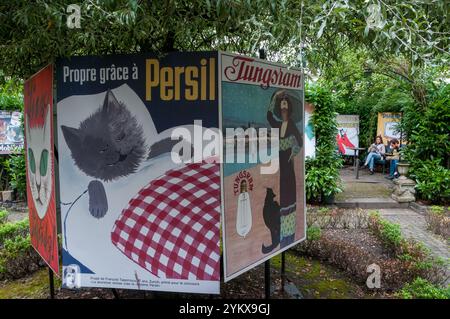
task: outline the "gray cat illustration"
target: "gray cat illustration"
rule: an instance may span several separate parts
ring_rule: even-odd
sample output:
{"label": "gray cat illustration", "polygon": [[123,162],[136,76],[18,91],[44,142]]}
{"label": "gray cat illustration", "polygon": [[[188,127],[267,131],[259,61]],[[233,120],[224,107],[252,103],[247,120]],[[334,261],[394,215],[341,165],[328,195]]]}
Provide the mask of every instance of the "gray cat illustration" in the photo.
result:
{"label": "gray cat illustration", "polygon": [[129,175],[136,172],[142,161],[170,152],[172,148],[179,140],[164,139],[155,143],[148,148],[145,145],[145,140],[142,127],[138,123],[137,119],[133,116],[124,103],[118,101],[112,92],[108,89],[102,106],[80,123],[79,128],[75,128],[61,125],[64,138],[71,152],[72,157],[77,167],[86,174],[98,180],[90,182],[87,191],[89,195],[89,210],[91,215],[97,218],[102,218],[106,213],[108,208],[106,195],[103,184],[99,181],[110,182]]}
{"label": "gray cat illustration", "polygon": [[106,181],[111,181],[120,177],[126,176],[134,172],[138,167],[146,152],[142,127],[138,124],[137,120],[123,104],[117,100],[112,92],[108,90],[104,99],[103,106],[81,122],[79,128],[73,128],[65,126],[61,126],[63,134],[75,163],[79,169],[88,175]]}

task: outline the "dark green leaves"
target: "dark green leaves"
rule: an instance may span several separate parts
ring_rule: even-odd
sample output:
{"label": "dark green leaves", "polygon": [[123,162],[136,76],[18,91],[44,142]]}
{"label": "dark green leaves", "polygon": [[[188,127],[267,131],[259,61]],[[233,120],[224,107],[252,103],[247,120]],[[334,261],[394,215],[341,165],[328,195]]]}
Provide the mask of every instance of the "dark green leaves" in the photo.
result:
{"label": "dark green leaves", "polygon": [[29,2],[24,0],[4,1],[0,5],[1,18],[0,23],[0,68],[8,74],[26,78],[57,57],[84,54],[128,53],[163,50],[168,35],[175,34],[175,49],[183,51],[192,50],[226,50],[255,55],[263,43],[270,58],[294,64],[302,42],[308,48],[306,59],[312,63],[317,60],[309,56],[317,53],[326,61],[334,58],[340,44],[347,43],[356,48],[366,47],[378,54],[386,52],[414,54],[419,59],[434,60],[438,54],[448,54],[449,29],[448,6],[444,6],[445,1],[426,2],[419,0],[405,2],[400,0],[380,2],[382,21],[373,29],[366,28],[367,6],[372,2],[336,0],[329,1],[317,0],[264,0],[259,1],[239,0],[182,0],[160,1],[117,0],[99,1],[80,1],[81,13],[81,29],[67,29],[66,22],[68,1],[62,0]]}

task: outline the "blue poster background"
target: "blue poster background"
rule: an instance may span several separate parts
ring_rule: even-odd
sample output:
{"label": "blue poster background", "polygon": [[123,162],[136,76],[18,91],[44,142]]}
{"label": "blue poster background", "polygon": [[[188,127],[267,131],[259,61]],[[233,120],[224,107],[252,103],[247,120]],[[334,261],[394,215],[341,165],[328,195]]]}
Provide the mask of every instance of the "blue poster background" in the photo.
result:
{"label": "blue poster background", "polygon": [[[57,86],[57,102],[71,95],[80,95],[95,94],[103,92],[109,89],[113,89],[125,83],[129,85],[143,101],[147,107],[158,131],[159,132],[177,125],[193,124],[195,119],[203,119],[203,127],[218,127],[218,89],[217,52],[175,52],[162,56],[154,54],[119,55],[101,56],[80,56],[57,60],[57,70],[56,74]],[[176,67],[194,66],[201,67],[201,59],[216,58],[215,71],[215,91],[216,101],[205,100],[189,101],[183,98],[182,94],[180,101],[162,101],[159,94],[152,94],[152,101],[145,101],[145,60],[150,58],[159,59],[160,68],[167,67]],[[138,69],[139,78],[136,80],[131,79],[131,73],[129,80],[110,80],[102,85],[98,79],[99,75],[99,69],[110,67],[113,65],[116,67],[127,67],[131,71],[135,65]],[[73,69],[81,69],[96,68],[97,81],[93,82],[75,83],[63,83],[63,67],[67,66]],[[181,91],[185,90],[185,84],[183,80],[181,82]],[[207,71],[208,85],[211,80]]]}

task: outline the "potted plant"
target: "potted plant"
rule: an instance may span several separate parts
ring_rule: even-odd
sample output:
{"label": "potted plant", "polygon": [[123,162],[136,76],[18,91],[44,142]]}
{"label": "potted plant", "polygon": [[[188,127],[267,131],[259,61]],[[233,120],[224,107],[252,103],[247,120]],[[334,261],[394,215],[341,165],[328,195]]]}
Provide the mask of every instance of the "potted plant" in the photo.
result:
{"label": "potted plant", "polygon": [[342,191],[340,184],[339,176],[339,172],[336,168],[332,167],[317,167],[312,165],[308,165],[305,184],[306,194],[307,199],[314,202],[319,200],[325,204],[333,204],[335,194]]}
{"label": "potted plant", "polygon": [[0,173],[0,196],[2,201],[5,202],[12,201],[13,197],[13,191],[9,189],[9,177],[8,173],[4,174],[4,172],[8,170],[5,170],[3,166]]}
{"label": "potted plant", "polygon": [[0,201],[3,201],[2,196],[2,192],[6,190],[7,190],[9,184],[8,175],[5,169],[5,161],[3,157],[1,160],[0,166],[1,164],[0,175]]}
{"label": "potted plant", "polygon": [[327,168],[323,170],[322,183],[322,190],[321,199],[323,204],[327,204],[329,205],[334,204],[335,200],[335,194],[342,192],[340,184],[340,180],[339,175],[334,172],[333,168]]}

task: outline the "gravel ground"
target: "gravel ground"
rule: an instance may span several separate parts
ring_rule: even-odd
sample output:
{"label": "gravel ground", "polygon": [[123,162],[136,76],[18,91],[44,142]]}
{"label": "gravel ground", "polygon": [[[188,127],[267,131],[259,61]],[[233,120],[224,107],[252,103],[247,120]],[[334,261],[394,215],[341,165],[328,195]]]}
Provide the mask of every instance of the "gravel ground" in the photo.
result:
{"label": "gravel ground", "polygon": [[373,255],[380,259],[386,260],[391,258],[383,248],[381,241],[376,237],[370,233],[369,229],[328,229],[323,231],[324,235],[331,236],[335,238],[339,238],[353,244],[356,244],[365,251],[369,252]]}

